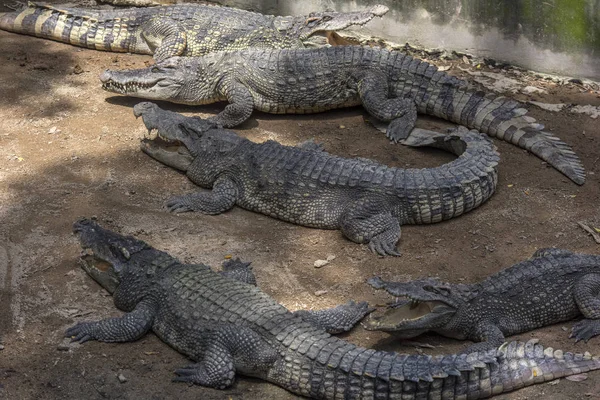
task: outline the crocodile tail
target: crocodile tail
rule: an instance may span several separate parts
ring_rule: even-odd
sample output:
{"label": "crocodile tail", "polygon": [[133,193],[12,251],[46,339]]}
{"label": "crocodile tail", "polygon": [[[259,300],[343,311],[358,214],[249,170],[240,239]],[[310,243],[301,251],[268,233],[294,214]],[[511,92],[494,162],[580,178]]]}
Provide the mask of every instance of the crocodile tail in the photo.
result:
{"label": "crocodile tail", "polygon": [[586,354],[575,354],[543,347],[535,341],[507,343],[496,349],[468,354],[431,356],[415,354],[411,355],[377,351],[359,347],[331,338],[315,346],[315,354],[311,356],[311,351],[305,354],[313,361],[307,364],[300,362],[293,365],[294,356],[288,357],[289,367],[277,371],[289,370],[285,375],[271,376],[272,380],[295,392],[309,397],[322,399],[395,398],[409,399],[432,398],[455,400],[460,398],[479,399],[567,376],[600,369],[600,358]]}
{"label": "crocodile tail", "polygon": [[440,89],[432,110],[434,115],[482,132],[515,145],[529,151],[548,163],[580,186],[585,182],[585,172],[579,157],[573,152],[572,148],[557,137],[543,130],[544,126],[531,117],[526,115],[527,111],[520,102],[501,96],[496,96],[480,91],[469,91],[462,87],[454,85],[447,85],[450,87]]}
{"label": "crocodile tail", "polygon": [[497,365],[491,365],[491,380],[496,383],[492,387],[492,394],[496,394],[510,391],[535,384],[550,381],[563,377],[600,369],[600,357],[594,356],[587,352],[583,353],[577,353],[565,352],[548,347],[545,348],[534,339],[526,343],[520,342],[514,342],[506,343],[498,349],[498,357],[499,361]]}
{"label": "crocodile tail", "polygon": [[470,131],[464,127],[460,126],[446,135],[418,129],[414,129],[410,136],[400,143],[411,146],[427,146],[439,148],[453,153],[459,156],[456,160],[435,168],[402,170],[396,169],[396,189],[403,193],[415,193],[408,198],[411,209],[408,222],[418,224],[433,223],[452,218],[467,212],[481,205],[494,194],[497,184],[497,167],[499,160],[499,156],[493,143],[486,137],[475,131]]}
{"label": "crocodile tail", "polygon": [[135,19],[138,14],[146,12],[134,10],[130,11],[125,10],[118,17],[115,12],[110,10],[104,11],[98,10],[54,7],[54,6],[29,2],[23,9],[5,14],[0,17],[0,29],[16,33],[25,34],[37,37],[49,39],[91,49],[121,52],[133,51],[136,42],[128,28],[128,20]]}

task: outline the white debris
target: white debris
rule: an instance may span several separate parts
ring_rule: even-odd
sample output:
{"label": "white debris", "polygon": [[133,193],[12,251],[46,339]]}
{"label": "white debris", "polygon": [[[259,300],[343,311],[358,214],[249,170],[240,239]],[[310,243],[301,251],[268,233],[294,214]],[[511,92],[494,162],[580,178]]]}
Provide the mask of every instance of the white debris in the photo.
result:
{"label": "white debris", "polygon": [[555,112],[561,111],[567,105],[564,103],[559,103],[553,104],[534,101],[528,101],[529,104],[532,104],[538,107],[548,111]]}
{"label": "white debris", "polygon": [[595,119],[599,117],[600,115],[600,107],[589,105],[576,105],[569,110],[572,112],[577,113],[581,113],[589,115],[591,118]]}
{"label": "white debris", "polygon": [[544,94],[548,92],[544,89],[539,88],[534,86],[527,86],[522,89],[521,90],[522,93],[527,94],[540,93]]}

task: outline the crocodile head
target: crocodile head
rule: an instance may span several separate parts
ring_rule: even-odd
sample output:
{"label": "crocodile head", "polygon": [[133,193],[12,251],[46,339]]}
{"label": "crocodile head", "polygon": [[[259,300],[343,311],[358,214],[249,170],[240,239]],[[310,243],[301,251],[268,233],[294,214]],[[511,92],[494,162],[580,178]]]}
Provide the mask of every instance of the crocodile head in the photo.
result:
{"label": "crocodile head", "polygon": [[143,140],[140,149],[150,156],[167,165],[186,172],[196,157],[203,156],[213,153],[222,153],[235,150],[239,144],[245,140],[232,131],[222,129],[215,123],[209,120],[198,117],[186,117],[174,112],[161,109],[155,104],[148,102],[143,102],[134,106],[134,114],[137,118],[141,116],[146,127],[151,132],[157,132],[148,139]]}
{"label": "crocodile head", "polygon": [[369,279],[368,283],[376,289],[384,289],[393,296],[407,298],[407,301],[401,301],[391,305],[384,313],[377,315],[372,314],[370,319],[363,323],[366,329],[371,330],[392,331],[400,338],[412,338],[428,331],[443,331],[446,325],[450,322],[464,302],[460,296],[453,293],[451,286],[434,279],[417,280],[405,283],[393,282],[387,282],[377,277]]}
{"label": "crocodile head", "polygon": [[320,32],[341,30],[354,25],[364,25],[376,16],[381,17],[389,11],[389,7],[382,5],[376,5],[366,10],[353,12],[336,12],[332,11],[316,12],[310,13],[309,15],[296,17],[276,17],[274,22],[277,29],[288,35],[292,34],[302,40],[307,40],[310,36]]}
{"label": "crocodile head", "polygon": [[78,238],[81,246],[85,251],[81,258],[82,269],[110,293],[114,293],[125,277],[137,274],[145,277],[152,266],[152,261],[165,254],[153,248],[144,242],[129,236],[124,236],[101,227],[94,221],[87,219],[81,219],[74,223],[73,231]]}
{"label": "crocodile head", "polygon": [[146,68],[126,70],[106,70],[100,76],[103,89],[107,91],[140,98],[158,100],[164,100],[176,103],[187,104],[202,104],[202,101],[198,100],[213,95],[215,82],[202,71],[202,63],[200,58],[182,57],[172,57]]}

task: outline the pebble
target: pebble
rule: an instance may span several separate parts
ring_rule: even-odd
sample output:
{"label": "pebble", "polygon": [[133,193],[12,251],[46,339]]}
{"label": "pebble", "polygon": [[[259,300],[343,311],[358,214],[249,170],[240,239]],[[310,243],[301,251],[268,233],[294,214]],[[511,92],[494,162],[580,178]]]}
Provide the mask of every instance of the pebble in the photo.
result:
{"label": "pebble", "polygon": [[68,344],[64,343],[62,343],[58,345],[57,348],[58,351],[69,351],[70,348]]}
{"label": "pebble", "polygon": [[5,349],[5,346],[1,344],[0,345],[0,351]]}
{"label": "pebble", "polygon": [[56,134],[61,132],[62,131],[55,126],[54,126],[52,127],[51,127],[47,133],[50,134]]}
{"label": "pebble", "polygon": [[117,377],[120,382],[120,383],[124,383],[127,382],[127,378],[122,374],[118,374],[118,376]]}
{"label": "pebble", "polygon": [[314,293],[315,296],[321,296],[328,293],[328,291],[326,290],[319,290]]}

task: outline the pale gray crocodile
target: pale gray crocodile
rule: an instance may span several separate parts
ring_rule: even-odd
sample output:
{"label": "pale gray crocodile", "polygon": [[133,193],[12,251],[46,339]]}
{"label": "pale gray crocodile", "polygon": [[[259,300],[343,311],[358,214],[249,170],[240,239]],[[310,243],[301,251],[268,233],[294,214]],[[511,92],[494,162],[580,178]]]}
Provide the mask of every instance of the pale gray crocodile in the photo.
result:
{"label": "pale gray crocodile", "polygon": [[135,116],[142,116],[147,129],[158,131],[157,140],[142,142],[142,150],[152,157],[170,166],[186,172],[188,177],[198,185],[212,190],[175,197],[166,202],[169,209],[175,212],[196,211],[208,214],[219,214],[230,209],[235,205],[300,225],[325,229],[340,229],[345,236],[358,243],[366,243],[371,250],[381,255],[399,255],[396,245],[400,237],[400,226],[406,224],[421,224],[438,222],[458,216],[479,206],[493,194],[497,183],[497,165],[499,158],[494,146],[488,138],[461,127],[448,135],[422,131],[415,132],[402,143],[412,146],[429,146],[443,149],[459,155],[458,159],[436,168],[424,169],[409,169],[391,168],[366,159],[347,159],[329,154],[314,144],[300,147],[284,146],[276,142],[255,143],[239,136],[234,132],[218,127],[213,122],[195,117],[185,117],[174,112],[162,110],[155,104],[144,102],[134,106]]}
{"label": "pale gray crocodile", "polygon": [[153,54],[156,60],[161,60],[174,56],[198,56],[221,50],[229,51],[252,47],[264,47],[283,48],[303,47],[308,38],[319,32],[341,30],[353,25],[364,25],[376,16],[383,16],[389,9],[381,4],[362,11],[350,12],[316,12],[303,16],[271,16],[234,8],[200,4],[187,4],[156,7],[105,10],[82,8],[67,8],[29,2],[23,9],[0,16],[0,29],[54,40],[78,46],[99,50],[145,54]]}
{"label": "pale gray crocodile", "polygon": [[[484,398],[530,385],[600,368],[600,358],[588,354],[574,354],[543,347],[535,341],[507,343],[494,350],[461,355],[410,355],[366,349],[332,336],[325,330],[340,314],[338,309],[313,314],[310,320],[289,311],[255,286],[215,272],[203,264],[183,264],[167,253],[157,250],[140,240],[110,231],[89,220],[80,220],[73,227],[83,248],[90,250],[94,254],[83,256],[82,268],[113,295],[116,306],[127,313],[122,316],[94,322],[81,322],[67,330],[66,335],[77,341],[127,342],[137,340],[152,331],[167,344],[190,358],[196,363],[176,371],[176,380],[222,389],[230,387],[239,373],[271,382],[297,394],[318,399],[419,399],[432,398],[458,400]],[[355,304],[351,308],[351,316],[360,307]],[[230,266],[239,269],[244,265]]]}
{"label": "pale gray crocodile", "polygon": [[400,338],[411,338],[428,331],[432,331],[458,339],[468,339],[479,342],[467,348],[468,352],[495,348],[505,342],[505,335],[511,335],[576,318],[583,315],[585,319],[577,323],[573,329],[572,336],[579,340],[588,340],[600,333],[600,256],[574,253],[561,249],[548,248],[536,251],[531,258],[504,270],[478,283],[470,284],[449,284],[431,278],[406,282],[386,282],[377,277],[368,281],[374,288],[387,290],[393,296],[408,297],[408,301],[393,305],[384,313],[369,319],[364,325],[366,329],[392,331]]}
{"label": "pale gray crocodile", "polygon": [[584,184],[585,174],[580,161],[570,147],[556,137],[542,130],[543,126],[527,115],[523,104],[511,99],[468,89],[465,82],[438,70],[435,66],[396,51],[358,46],[340,46],[320,49],[251,49],[228,53],[220,52],[201,57],[174,58],[145,69],[103,72],[101,79],[105,90],[137,97],[197,105],[227,100],[230,104],[212,120],[226,127],[233,127],[248,119],[254,109],[271,113],[311,113],[362,104],[369,113],[382,121],[391,121],[387,129],[387,136],[397,142],[407,136],[414,126],[418,112],[439,117],[512,143],[531,152],[547,162],[578,184]]}

